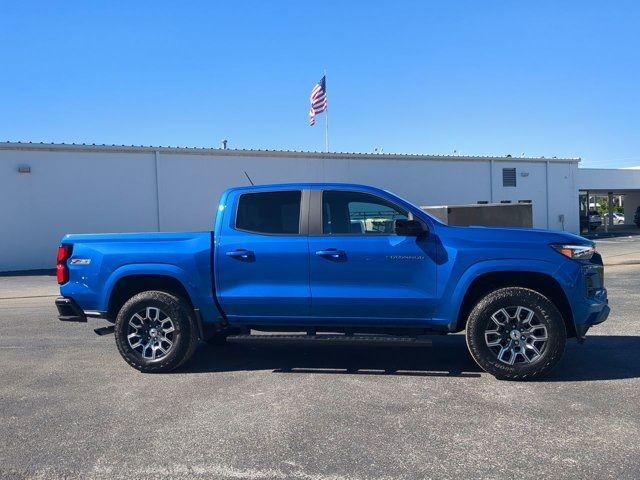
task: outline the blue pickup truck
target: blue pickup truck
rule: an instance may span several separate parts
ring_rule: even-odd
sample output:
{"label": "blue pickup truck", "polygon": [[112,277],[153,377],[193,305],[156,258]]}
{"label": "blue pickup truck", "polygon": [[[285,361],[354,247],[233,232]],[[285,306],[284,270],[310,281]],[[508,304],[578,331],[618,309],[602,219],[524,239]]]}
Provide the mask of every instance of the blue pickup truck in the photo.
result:
{"label": "blue pickup truck", "polygon": [[602,261],[591,241],[569,233],[545,230],[448,226],[412,204],[382,189],[353,184],[283,184],[232,188],[221,195],[213,232],[64,235],[57,256],[57,277],[62,297],[56,299],[60,320],[86,322],[88,317],[107,318],[113,325],[95,330],[101,334],[114,332],[119,353],[133,367],[144,372],[167,372],[187,363],[200,339],[218,345],[231,335],[246,335],[252,332],[304,332],[311,336],[335,335],[398,338],[465,331],[470,354],[482,369],[501,379],[528,380],[547,374],[560,360],[568,337],[582,341],[589,327],[604,321],[609,313]]}

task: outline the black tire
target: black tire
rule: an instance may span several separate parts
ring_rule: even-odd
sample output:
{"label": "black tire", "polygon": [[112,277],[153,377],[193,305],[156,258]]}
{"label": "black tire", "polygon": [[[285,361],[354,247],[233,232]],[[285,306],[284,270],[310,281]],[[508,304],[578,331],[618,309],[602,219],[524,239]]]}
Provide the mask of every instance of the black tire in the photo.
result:
{"label": "black tire", "polygon": [[[490,292],[475,305],[468,319],[466,330],[466,339],[468,348],[473,358],[482,369],[499,379],[510,380],[533,380],[548,374],[561,358],[564,352],[567,337],[565,324],[562,315],[551,301],[536,291],[519,287],[507,287]],[[508,331],[513,327],[497,327],[491,316],[503,309],[510,312],[520,306],[524,307],[523,312],[532,311],[537,325],[544,326],[547,340],[541,347],[539,342],[535,344],[540,354],[535,354],[530,350],[525,350],[536,358],[528,360],[523,353],[514,354],[516,360],[512,365],[498,359],[502,345],[489,347],[485,334],[488,330],[501,329],[501,334],[488,333],[490,339],[502,339],[504,346],[519,344],[524,352],[526,343],[532,342],[533,337],[524,341],[512,339],[510,335],[516,329]],[[507,360],[508,348],[503,358]],[[508,320],[504,323],[514,322],[518,320]]]}
{"label": "black tire", "polygon": [[[192,309],[185,300],[170,293],[159,291],[145,291],[134,296],[125,303],[118,313],[115,324],[115,334],[116,344],[121,355],[128,364],[140,371],[147,373],[157,373],[168,372],[177,368],[188,361],[193,354],[198,342],[197,330]],[[133,348],[129,341],[128,336],[131,329],[130,322],[135,315],[149,307],[153,309],[158,309],[171,320],[174,329],[171,333],[171,346],[167,348],[167,353],[155,359],[145,358],[139,350]],[[147,352],[143,347],[138,347]]]}

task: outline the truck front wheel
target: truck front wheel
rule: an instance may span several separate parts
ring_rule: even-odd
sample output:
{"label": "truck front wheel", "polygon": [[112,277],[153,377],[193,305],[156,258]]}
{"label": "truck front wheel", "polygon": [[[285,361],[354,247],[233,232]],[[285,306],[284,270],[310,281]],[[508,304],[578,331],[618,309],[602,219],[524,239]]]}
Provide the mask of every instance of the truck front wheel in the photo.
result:
{"label": "truck front wheel", "polygon": [[145,291],[130,298],[119,311],[115,324],[115,336],[118,349],[125,361],[135,368],[143,372],[168,372],[188,361],[196,348],[198,340],[192,311],[186,301],[170,293],[159,291]]}
{"label": "truck front wheel", "polygon": [[519,287],[507,287],[490,292],[475,305],[468,319],[466,334],[467,345],[473,358],[482,369],[500,379],[515,380],[529,380],[541,377],[548,373],[561,359],[566,343],[566,328],[561,314],[551,301],[536,291]]}

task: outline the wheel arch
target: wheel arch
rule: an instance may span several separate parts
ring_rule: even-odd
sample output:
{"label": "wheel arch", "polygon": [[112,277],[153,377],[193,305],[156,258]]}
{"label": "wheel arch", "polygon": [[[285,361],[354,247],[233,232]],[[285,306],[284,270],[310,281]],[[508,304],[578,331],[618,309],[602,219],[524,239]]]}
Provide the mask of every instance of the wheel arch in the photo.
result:
{"label": "wheel arch", "polygon": [[531,271],[507,271],[484,272],[473,279],[465,293],[458,312],[455,331],[461,331],[465,329],[468,317],[474,305],[484,296],[490,292],[500,288],[509,287],[519,287],[531,289],[547,297],[558,309],[563,317],[568,337],[576,337],[576,332],[571,307],[567,297],[560,283],[552,276],[546,273]]}
{"label": "wheel arch", "polygon": [[119,277],[113,284],[108,295],[106,317],[113,322],[120,309],[128,299],[141,292],[152,290],[162,291],[173,294],[184,299],[193,310],[194,306],[190,295],[187,289],[181,280],[172,275],[167,274],[149,273],[130,273]]}

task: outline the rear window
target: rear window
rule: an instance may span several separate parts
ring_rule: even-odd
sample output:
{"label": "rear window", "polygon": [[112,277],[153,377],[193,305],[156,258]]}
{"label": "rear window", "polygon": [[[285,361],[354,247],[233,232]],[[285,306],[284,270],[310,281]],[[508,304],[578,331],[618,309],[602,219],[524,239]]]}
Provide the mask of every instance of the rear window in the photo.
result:
{"label": "rear window", "polygon": [[240,195],[235,224],[236,229],[252,232],[270,234],[299,234],[301,191],[280,191],[278,192],[250,193]]}

